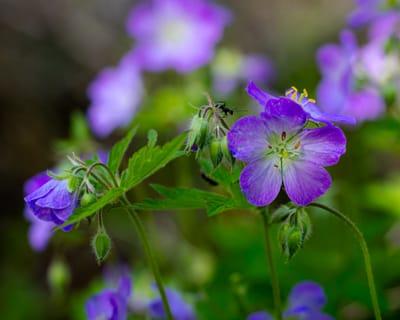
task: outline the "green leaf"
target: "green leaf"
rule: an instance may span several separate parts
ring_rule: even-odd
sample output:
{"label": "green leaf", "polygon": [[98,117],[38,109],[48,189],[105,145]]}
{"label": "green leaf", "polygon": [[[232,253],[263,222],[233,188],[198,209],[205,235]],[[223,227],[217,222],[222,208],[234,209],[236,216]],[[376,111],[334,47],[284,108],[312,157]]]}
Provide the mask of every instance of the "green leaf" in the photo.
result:
{"label": "green leaf", "polygon": [[117,172],[122,161],[124,155],[129,146],[129,145],[136,133],[138,128],[139,127],[135,126],[128,132],[126,136],[113,146],[113,147],[110,152],[109,156],[108,165],[111,170],[114,174],[117,173]]}
{"label": "green leaf", "polygon": [[151,185],[158,193],[164,197],[163,199],[147,199],[143,201],[145,202],[132,204],[135,209],[148,210],[166,210],[189,209],[206,209],[208,216],[213,216],[227,210],[236,209],[251,208],[249,207],[237,206],[233,199],[219,194],[195,189],[184,188],[180,187],[176,188],[169,188],[159,185]]}
{"label": "green leaf", "polygon": [[148,131],[148,136],[147,134],[148,140],[148,146],[153,147],[154,147],[157,141],[158,135],[157,131],[156,131],[152,129]]}
{"label": "green leaf", "polygon": [[121,185],[126,191],[132,188],[157,171],[163,167],[172,160],[183,154],[183,153],[179,151],[186,137],[186,133],[183,133],[161,147],[161,146],[153,146],[154,137],[150,136],[148,145],[142,148],[131,157],[129,161],[128,167],[123,173],[121,179]]}
{"label": "green leaf", "polygon": [[95,202],[87,206],[83,207],[78,207],[66,222],[61,226],[65,226],[81,221],[81,220],[90,216],[105,206],[109,203],[114,201],[124,194],[124,189],[120,188],[115,188],[110,190]]}

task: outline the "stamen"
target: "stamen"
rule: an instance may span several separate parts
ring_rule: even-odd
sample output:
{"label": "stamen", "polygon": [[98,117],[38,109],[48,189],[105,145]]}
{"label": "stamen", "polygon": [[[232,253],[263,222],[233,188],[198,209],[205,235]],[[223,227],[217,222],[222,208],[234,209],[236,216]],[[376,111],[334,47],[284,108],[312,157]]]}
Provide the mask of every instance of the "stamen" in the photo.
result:
{"label": "stamen", "polygon": [[272,149],[272,146],[270,145],[267,146],[269,147],[267,148]]}
{"label": "stamen", "polygon": [[281,135],[282,142],[283,141],[286,139],[286,133],[284,130]]}
{"label": "stamen", "polygon": [[299,141],[301,140],[297,141],[294,147],[296,150],[299,149],[300,145],[301,145],[301,141]]}
{"label": "stamen", "polygon": [[272,165],[276,168],[278,168],[280,167],[276,164]]}

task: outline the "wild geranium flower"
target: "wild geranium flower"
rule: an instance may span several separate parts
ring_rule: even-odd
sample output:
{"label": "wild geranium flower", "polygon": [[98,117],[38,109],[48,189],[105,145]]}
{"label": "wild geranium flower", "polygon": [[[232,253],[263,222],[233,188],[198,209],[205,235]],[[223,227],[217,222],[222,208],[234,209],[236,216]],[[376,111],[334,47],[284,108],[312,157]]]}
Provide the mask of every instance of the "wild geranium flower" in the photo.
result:
{"label": "wild geranium flower", "polygon": [[89,320],[96,320],[100,319],[109,320],[126,320],[128,313],[128,304],[129,298],[131,294],[131,279],[127,276],[122,276],[119,281],[117,289],[106,289],[97,295],[90,297],[85,306],[87,316]]}
{"label": "wild geranium flower", "polygon": [[326,192],[332,183],[329,173],[322,167],[336,164],[345,150],[346,139],[342,131],[333,125],[328,125],[314,129],[304,128],[310,116],[299,104],[288,98],[282,97],[280,98],[270,98],[265,105],[265,112],[261,113],[260,117],[254,116],[243,117],[233,124],[232,128],[228,133],[228,146],[235,158],[248,163],[240,175],[240,186],[248,201],[252,204],[258,206],[267,206],[277,197],[283,183],[287,195],[294,203],[305,206]]}
{"label": "wild geranium flower", "polygon": [[227,95],[233,92],[240,83],[248,83],[251,79],[259,83],[269,84],[274,77],[274,69],[272,64],[267,57],[255,54],[243,54],[232,49],[223,48],[218,51],[214,60],[211,65],[211,69],[213,78],[213,87],[215,92],[221,95]]}
{"label": "wild geranium flower", "polygon": [[[24,214],[26,219],[31,223],[28,233],[28,239],[31,246],[35,251],[41,251],[45,249],[50,238],[56,225],[52,222],[45,221],[38,219],[28,205],[24,208]],[[24,194],[25,196],[32,193],[52,179],[45,172],[41,172],[25,182],[24,187]]]}
{"label": "wild geranium flower", "polygon": [[91,103],[88,112],[88,121],[90,126],[95,134],[100,137],[105,137],[111,134],[115,129],[125,127],[129,125],[137,111],[138,107],[143,95],[143,86],[141,76],[139,70],[132,53],[128,53],[121,61],[117,67],[104,69],[91,84],[88,89],[88,93]]}
{"label": "wild geranium flower", "polygon": [[224,28],[230,20],[230,13],[223,8],[202,0],[153,0],[134,7],[127,20],[127,30],[136,40],[135,55],[138,62],[143,69],[153,71],[162,71],[168,69],[174,69],[179,72],[184,73],[189,72],[209,62],[213,56],[216,43],[222,38]]}
{"label": "wild geranium flower", "polygon": [[[293,287],[289,295],[288,306],[284,313],[283,318],[286,319],[309,320],[332,320],[335,319],[331,316],[322,312],[323,307],[326,305],[326,296],[323,288],[318,283],[311,281],[303,281]],[[268,312],[262,311],[258,311],[249,315],[246,320],[273,320],[273,317]]]}
{"label": "wild geranium flower", "polygon": [[[196,320],[196,316],[192,306],[186,302],[185,302],[180,293],[174,290],[169,288],[165,288],[166,293],[168,302],[171,309],[171,312],[175,320]],[[167,315],[162,302],[161,297],[157,297],[149,302],[148,308],[150,316],[159,319],[166,319]]]}
{"label": "wild geranium flower", "polygon": [[278,99],[282,98],[284,99],[288,98],[295,102],[306,112],[309,119],[316,122],[330,123],[335,122],[346,124],[355,124],[355,120],[353,117],[349,116],[331,113],[326,113],[319,109],[314,99],[308,98],[308,94],[306,90],[301,93],[294,87],[288,89],[285,93],[285,97],[278,98],[265,92],[256,86],[254,82],[251,81],[246,89],[247,93],[265,108],[267,108],[268,102],[272,99]]}
{"label": "wild geranium flower", "polygon": [[361,27],[373,21],[378,18],[384,17],[387,13],[400,8],[400,4],[398,0],[355,0],[357,7],[348,17],[348,24],[352,27]]}
{"label": "wild geranium flower", "polygon": [[[27,204],[37,218],[43,221],[50,221],[57,225],[62,225],[71,215],[78,204],[78,198],[76,192],[71,192],[68,187],[68,179],[60,180],[53,178],[52,179],[33,192],[27,195],[24,199]],[[63,229],[67,231],[71,229],[71,226],[68,226]]]}
{"label": "wild geranium flower", "polygon": [[325,111],[354,117],[359,122],[377,118],[385,111],[385,102],[380,93],[378,88],[368,79],[365,69],[365,64],[360,60],[361,52],[353,33],[345,29],[341,34],[341,45],[329,44],[325,45],[318,50],[317,55],[318,64],[322,74],[322,79],[319,84],[317,90],[317,97],[320,105]]}

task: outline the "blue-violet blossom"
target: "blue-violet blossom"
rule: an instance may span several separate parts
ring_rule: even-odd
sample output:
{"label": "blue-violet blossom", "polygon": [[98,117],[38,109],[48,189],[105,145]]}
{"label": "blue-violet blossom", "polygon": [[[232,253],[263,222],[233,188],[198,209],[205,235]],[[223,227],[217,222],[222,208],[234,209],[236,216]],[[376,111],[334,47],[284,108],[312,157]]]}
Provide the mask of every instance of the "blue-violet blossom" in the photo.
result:
{"label": "blue-violet blossom", "polygon": [[[26,205],[24,211],[25,218],[31,223],[28,233],[28,239],[31,246],[35,251],[41,251],[45,249],[50,238],[56,225],[52,222],[38,219],[28,205]],[[24,194],[25,196],[32,193],[52,179],[44,172],[41,172],[33,177],[26,181],[24,185]]]}
{"label": "blue-violet blossom", "polygon": [[136,40],[135,53],[136,59],[143,69],[153,71],[162,71],[168,69],[174,69],[181,73],[190,72],[207,63],[213,58],[215,44],[222,38],[224,28],[230,20],[230,14],[226,9],[202,0],[153,0],[134,7],[127,20],[127,30]]}
{"label": "blue-violet blossom", "polygon": [[128,313],[128,306],[129,298],[131,294],[131,279],[127,276],[122,276],[119,280],[117,289],[105,289],[100,293],[91,297],[86,303],[85,307],[87,316],[89,320],[96,320],[100,319],[109,320],[126,320]]}
{"label": "blue-violet blossom", "polygon": [[[311,320],[334,320],[331,316],[322,312],[323,307],[326,305],[326,296],[323,288],[318,283],[311,281],[303,281],[293,287],[289,295],[288,306],[284,313],[284,319]],[[272,320],[273,318],[268,312],[262,311],[258,311],[249,315],[246,320]]]}
{"label": "blue-violet blossom", "polygon": [[377,19],[385,16],[389,12],[399,9],[400,5],[398,0],[393,1],[391,0],[355,0],[357,7],[354,11],[349,14],[348,19],[348,24],[352,27],[361,27]]}
{"label": "blue-violet blossom", "polygon": [[338,162],[341,155],[345,153],[346,139],[342,130],[330,124],[323,127],[312,129],[305,128],[307,121],[311,117],[297,102],[285,97],[269,98],[265,105],[265,111],[261,113],[260,117],[254,116],[245,116],[234,123],[227,136],[229,148],[235,158],[248,163],[240,175],[240,186],[248,201],[252,204],[258,206],[267,206],[277,197],[283,183],[286,192],[290,199],[298,205],[307,205],[327,191],[331,184],[330,174],[322,167],[333,165]]}
{"label": "blue-violet blossom", "polygon": [[137,111],[138,107],[143,95],[143,86],[140,71],[131,52],[122,58],[118,66],[102,70],[97,77],[91,84],[88,89],[88,93],[91,103],[88,112],[88,121],[91,128],[98,137],[105,137],[111,134],[115,129],[125,127],[129,125]]}
{"label": "blue-violet blossom", "polygon": [[[24,199],[35,216],[40,220],[52,222],[57,225],[62,225],[71,215],[78,204],[78,198],[76,192],[71,192],[68,187],[68,179],[61,180],[53,178],[52,179],[33,192],[27,195]],[[67,226],[62,229],[66,231],[70,230],[72,226]]]}
{"label": "blue-violet blossom", "polygon": [[[196,316],[192,306],[184,301],[180,293],[174,290],[169,288],[165,288],[165,290],[168,302],[171,309],[171,312],[175,320],[196,320]],[[161,297],[157,297],[149,302],[148,308],[150,316],[156,318],[165,319],[167,316],[162,302]]]}

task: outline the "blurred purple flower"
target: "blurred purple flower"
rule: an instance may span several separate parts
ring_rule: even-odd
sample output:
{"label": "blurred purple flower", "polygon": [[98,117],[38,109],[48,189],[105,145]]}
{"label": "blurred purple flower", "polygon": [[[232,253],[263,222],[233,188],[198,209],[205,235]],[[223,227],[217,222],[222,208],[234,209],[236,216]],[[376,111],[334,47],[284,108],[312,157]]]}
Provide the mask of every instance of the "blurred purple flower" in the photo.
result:
{"label": "blurred purple flower", "polygon": [[[31,193],[25,196],[24,200],[32,211],[35,217],[43,221],[50,221],[57,225],[62,225],[69,217],[77,206],[78,202],[77,193],[71,193],[68,189],[68,179],[60,180],[53,178]],[[70,230],[72,226],[63,227],[64,232]]]}
{"label": "blurred purple flower", "polygon": [[[56,225],[52,222],[44,221],[37,218],[29,207],[30,206],[25,206],[24,213],[25,217],[31,224],[28,233],[28,239],[31,246],[35,251],[41,251],[45,249],[50,238],[53,232],[53,229]],[[35,191],[52,179],[45,172],[41,172],[25,182],[24,187],[24,194],[25,196]]]}
{"label": "blurred purple flower", "polygon": [[385,111],[385,103],[378,89],[367,79],[365,79],[365,74],[358,72],[363,68],[360,58],[361,51],[358,47],[353,33],[345,29],[341,34],[341,45],[329,44],[325,45],[318,50],[317,55],[318,64],[322,74],[322,79],[317,88],[317,96],[320,106],[328,112],[351,116],[360,122],[378,117]]}
{"label": "blurred purple flower", "polygon": [[299,283],[294,287],[293,287],[289,296],[288,307],[284,314],[284,318],[290,317],[294,317],[299,320],[333,320],[333,317],[322,312],[322,308],[326,305],[326,296],[323,288],[318,284],[314,282],[310,281],[304,281]]}
{"label": "blurred purple flower", "polygon": [[355,0],[357,7],[354,11],[349,14],[348,19],[348,24],[352,27],[361,27],[367,24],[372,22],[377,19],[383,17],[388,13],[392,12],[399,9],[400,5],[398,0],[393,1],[381,0]]}
{"label": "blurred purple flower", "polygon": [[142,69],[153,71],[162,71],[168,69],[174,69],[179,72],[186,73],[206,64],[213,58],[215,44],[222,38],[224,28],[230,20],[230,13],[223,8],[202,0],[153,0],[149,3],[143,3],[133,8],[127,20],[127,30],[136,40],[135,56]]}
{"label": "blurred purple flower", "polygon": [[277,98],[263,91],[259,88],[251,81],[248,85],[246,89],[247,93],[260,104],[264,107],[266,112],[268,112],[268,104],[270,100],[283,99],[289,99],[293,101],[302,108],[305,113],[307,114],[307,118],[316,122],[321,122],[329,124],[332,122],[336,122],[346,124],[355,124],[355,119],[350,116],[328,113],[321,111],[313,99],[308,98],[308,93],[304,90],[303,93],[299,93],[296,88],[293,87],[287,90],[284,97]]}
{"label": "blurred purple flower", "polygon": [[259,83],[269,84],[274,77],[274,68],[271,62],[264,56],[253,54],[242,54],[233,50],[223,49],[218,52],[214,61],[211,66],[212,67],[213,83],[213,87],[216,92],[221,95],[228,95],[234,91],[240,83],[248,83],[251,79]]}
{"label": "blurred purple flower", "polygon": [[85,307],[87,316],[89,320],[95,320],[99,319],[110,320],[126,320],[128,313],[128,304],[129,298],[131,294],[131,282],[130,278],[126,276],[122,276],[119,280],[117,289],[105,289],[100,293],[91,297],[86,303]]}
{"label": "blurred purple flower", "polygon": [[[196,320],[196,316],[192,306],[184,301],[180,293],[176,291],[169,288],[165,288],[167,299],[169,303],[171,310],[173,316],[175,320]],[[151,317],[165,319],[167,316],[162,302],[161,297],[157,297],[149,302],[148,309],[149,307],[149,313]],[[153,286],[155,289],[157,287]]]}
{"label": "blurred purple flower", "polygon": [[91,84],[88,89],[88,95],[91,101],[88,111],[88,121],[94,133],[100,137],[105,137],[111,134],[114,129],[128,126],[132,120],[136,112],[143,95],[143,86],[141,77],[138,66],[136,65],[134,56],[130,51],[121,61],[117,67],[104,69]]}
{"label": "blurred purple flower", "polygon": [[228,133],[228,146],[235,158],[248,163],[240,175],[240,186],[249,203],[258,206],[269,205],[277,196],[283,183],[286,192],[291,200],[298,205],[307,205],[327,191],[331,184],[330,174],[322,167],[336,164],[345,150],[346,139],[343,133],[339,128],[329,125],[314,129],[306,129],[305,126],[309,116],[300,105],[288,98],[282,97],[280,98],[270,98],[265,105],[265,112],[261,113],[261,117],[251,116],[243,117],[233,124],[232,128]]}
{"label": "blurred purple flower", "polygon": [[[304,281],[299,283],[294,287],[292,289],[289,295],[288,307],[284,313],[284,319],[311,320],[333,320],[334,318],[326,314],[321,311],[326,304],[326,297],[323,288],[315,282],[309,281]],[[272,320],[273,318],[270,314],[264,311],[258,311],[249,315],[246,320]]]}

